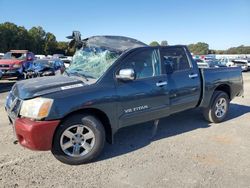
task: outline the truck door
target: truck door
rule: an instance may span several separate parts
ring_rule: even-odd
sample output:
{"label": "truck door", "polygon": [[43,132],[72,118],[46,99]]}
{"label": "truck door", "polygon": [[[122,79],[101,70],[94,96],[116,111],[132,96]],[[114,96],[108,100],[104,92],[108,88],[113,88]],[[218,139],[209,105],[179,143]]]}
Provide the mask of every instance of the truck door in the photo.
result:
{"label": "truck door", "polygon": [[134,70],[136,75],[135,80],[129,81],[125,81],[117,80],[116,85],[117,92],[119,100],[118,105],[119,126],[121,127],[152,120],[168,115],[169,101],[166,76],[162,74],[162,67],[160,55],[158,48],[140,48],[125,58],[118,67],[116,73],[123,69],[129,68]]}
{"label": "truck door", "polygon": [[167,74],[168,87],[169,91],[169,95],[170,109],[171,113],[182,111],[186,109],[192,108],[196,106],[199,100],[201,92],[201,85],[200,81],[199,72],[197,66],[193,65],[191,60],[188,58],[185,47],[180,46],[174,47],[162,47],[161,52],[162,60],[163,64],[171,64],[173,71],[171,74]]}

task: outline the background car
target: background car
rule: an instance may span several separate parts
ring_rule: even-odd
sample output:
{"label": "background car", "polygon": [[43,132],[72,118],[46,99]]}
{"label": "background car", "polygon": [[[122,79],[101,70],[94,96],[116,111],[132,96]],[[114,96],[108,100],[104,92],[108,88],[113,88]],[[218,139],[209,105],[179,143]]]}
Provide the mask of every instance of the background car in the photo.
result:
{"label": "background car", "polygon": [[66,68],[70,66],[68,65],[70,65],[72,61],[72,57],[70,56],[61,56],[63,57],[59,57],[61,58],[59,59],[63,61]]}
{"label": "background car", "polygon": [[248,71],[249,69],[248,64],[248,60],[246,59],[236,59],[232,61],[234,64],[234,66],[239,67],[241,67],[242,71]]}
{"label": "background car", "polygon": [[217,68],[220,67],[227,67],[227,65],[223,62],[219,61],[221,60],[213,59],[215,60],[208,61],[208,62],[210,68],[213,67]]}
{"label": "background car", "polygon": [[227,67],[226,63],[223,61],[222,61],[215,59],[205,60],[207,61],[200,59],[195,59],[196,62],[199,68],[216,68],[223,67]]}
{"label": "background car", "polygon": [[205,61],[202,59],[194,59],[196,62],[199,68],[209,68],[209,64]]}
{"label": "background car", "polygon": [[59,59],[37,59],[39,60],[35,60],[28,69],[25,75],[26,80],[28,78],[30,78],[46,76],[51,76],[59,74],[62,74],[65,70],[64,62]]}
{"label": "background car", "polygon": [[59,58],[64,57],[64,55],[62,54],[53,54],[52,58],[56,59]]}
{"label": "background car", "polygon": [[234,66],[234,62],[232,61],[235,59],[231,58],[224,58],[220,59],[220,61],[221,62],[227,66],[227,67],[231,67]]}
{"label": "background car", "polygon": [[41,55],[37,54],[39,55],[35,55],[36,59],[45,59],[47,57],[45,55]]}
{"label": "background car", "polygon": [[71,65],[72,60],[72,56],[66,56],[62,54],[53,54],[52,58],[58,58],[63,61],[66,68],[69,67],[70,63]]}
{"label": "background car", "polygon": [[27,69],[33,61],[35,58],[33,53],[28,51],[29,50],[12,50],[6,53],[5,53],[2,59],[0,59],[0,69],[2,70],[3,76],[8,78],[10,77],[14,77],[23,78],[23,76]]}

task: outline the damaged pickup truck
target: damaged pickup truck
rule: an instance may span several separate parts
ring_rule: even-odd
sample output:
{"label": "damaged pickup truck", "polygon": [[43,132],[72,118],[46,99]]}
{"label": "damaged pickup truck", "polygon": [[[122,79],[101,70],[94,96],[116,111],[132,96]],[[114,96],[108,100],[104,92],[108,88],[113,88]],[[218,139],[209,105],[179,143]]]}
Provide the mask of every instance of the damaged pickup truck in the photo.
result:
{"label": "damaged pickup truck", "polygon": [[125,37],[113,36],[94,36],[80,41],[79,33],[74,33],[72,38],[78,48],[73,58],[72,64],[68,67],[63,75],[51,77],[45,77],[19,81],[14,85],[7,98],[6,107],[10,121],[13,126],[18,142],[23,146],[33,150],[51,150],[54,156],[63,163],[74,165],[82,164],[92,161],[103,151],[105,140],[112,144],[114,135],[120,128],[153,120],[157,125],[159,119],[178,112],[198,107],[202,109],[205,119],[211,122],[218,123],[224,120],[229,110],[229,103],[234,97],[243,95],[243,80],[240,68],[223,68],[199,69],[196,64],[186,46],[179,45],[175,46],[164,46],[151,47],[137,40]]}

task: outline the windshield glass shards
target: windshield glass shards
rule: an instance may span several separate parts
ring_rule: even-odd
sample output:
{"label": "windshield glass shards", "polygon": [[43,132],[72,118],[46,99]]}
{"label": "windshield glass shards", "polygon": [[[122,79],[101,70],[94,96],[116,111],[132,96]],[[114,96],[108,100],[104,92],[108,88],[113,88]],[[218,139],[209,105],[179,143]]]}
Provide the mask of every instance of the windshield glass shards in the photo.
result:
{"label": "windshield glass shards", "polygon": [[95,36],[88,38],[81,40],[81,48],[77,51],[76,51],[72,62],[65,72],[70,76],[72,75],[77,76],[81,76],[86,78],[99,79],[106,71],[119,57],[123,53],[129,49],[140,47],[145,47],[147,45],[135,39],[130,38],[121,36]]}
{"label": "windshield glass shards", "polygon": [[96,79],[100,78],[111,65],[117,60],[121,53],[108,50],[104,48],[83,48],[79,50],[78,50],[73,57],[73,60],[69,67],[67,68],[66,72],[70,75],[77,75],[81,74],[85,77]]}

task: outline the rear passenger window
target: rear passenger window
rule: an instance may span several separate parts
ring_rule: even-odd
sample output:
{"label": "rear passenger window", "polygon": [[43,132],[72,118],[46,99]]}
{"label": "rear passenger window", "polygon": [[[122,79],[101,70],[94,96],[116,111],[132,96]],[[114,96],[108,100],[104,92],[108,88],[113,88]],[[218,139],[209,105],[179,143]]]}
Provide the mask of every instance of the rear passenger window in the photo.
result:
{"label": "rear passenger window", "polygon": [[146,49],[135,54],[127,59],[126,59],[121,68],[121,69],[126,68],[133,68],[136,73],[136,79],[138,79],[150,77],[157,76],[161,74],[161,63],[160,59],[159,50],[157,49]]}
{"label": "rear passenger window", "polygon": [[183,48],[167,47],[169,48],[163,48],[162,51],[163,63],[165,64],[170,63],[174,69],[174,71],[179,71],[183,70],[190,69],[190,65],[186,54]]}

